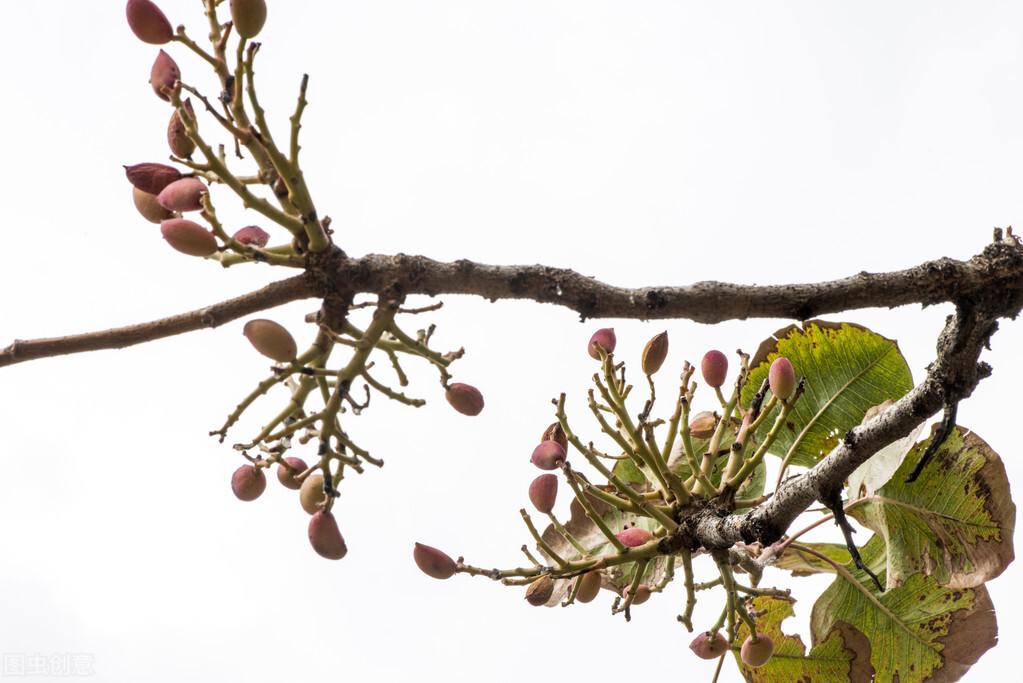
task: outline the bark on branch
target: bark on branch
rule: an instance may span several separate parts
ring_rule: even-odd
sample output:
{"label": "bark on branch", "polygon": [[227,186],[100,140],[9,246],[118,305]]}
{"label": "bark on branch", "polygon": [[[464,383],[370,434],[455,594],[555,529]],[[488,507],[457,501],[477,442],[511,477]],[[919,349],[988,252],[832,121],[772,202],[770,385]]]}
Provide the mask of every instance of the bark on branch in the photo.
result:
{"label": "bark on branch", "polygon": [[631,289],[613,286],[570,270],[539,265],[521,266],[494,266],[467,261],[441,262],[422,256],[397,255],[391,256],[372,255],[337,262],[330,283],[335,288],[377,292],[396,285],[406,294],[468,294],[492,299],[526,299],[568,307],[586,318],[676,318],[708,323],[751,318],[778,318],[804,320],[824,314],[871,307],[894,307],[912,304],[928,305],[969,299],[992,289],[1019,290],[1023,285],[1023,262],[1015,245],[1000,241],[965,262],[944,257],[903,270],[884,273],[861,273],[840,279],[817,283],[757,286],[707,281],[679,287],[647,287]]}
{"label": "bark on branch", "polygon": [[29,340],[16,340],[0,352],[0,367],[35,359],[95,350],[120,348],[196,330],[206,328],[212,328],[249,314],[315,295],[315,290],[307,276],[301,275],[273,283],[253,292],[206,307],[181,314],[145,323],[77,335]]}
{"label": "bark on branch", "polygon": [[959,303],[955,313],[948,318],[938,341],[936,359],[929,367],[926,378],[903,398],[868,422],[849,431],[837,448],[807,472],[782,484],[769,501],[746,516],[732,515],[724,516],[708,508],[690,517],[686,531],[689,542],[711,548],[729,547],[738,542],[771,544],[778,540],[800,513],[842,484],[858,467],[886,445],[909,434],[915,427],[942,410],[969,396],[980,381],[991,373],[991,367],[978,359],[997,327],[999,318],[1016,316],[1023,306],[1023,296],[1017,287],[1010,290],[989,289],[978,293],[973,299]]}

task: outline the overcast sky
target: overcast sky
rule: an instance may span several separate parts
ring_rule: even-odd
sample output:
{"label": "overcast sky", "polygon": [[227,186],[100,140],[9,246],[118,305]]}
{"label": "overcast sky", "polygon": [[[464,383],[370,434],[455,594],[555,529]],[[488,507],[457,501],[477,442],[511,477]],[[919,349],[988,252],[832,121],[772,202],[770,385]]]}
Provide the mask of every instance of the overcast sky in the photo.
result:
{"label": "overcast sky", "polygon": [[[405,252],[494,263],[548,263],[623,285],[680,284],[709,278],[759,284],[814,280],[899,268],[941,256],[966,258],[982,249],[994,227],[1023,223],[1023,4],[1011,2],[471,2],[337,2],[272,0],[256,72],[264,105],[283,136],[301,73],[311,73],[304,153],[306,175],[321,212],[332,217],[338,243],[351,254]],[[350,425],[351,434],[388,465],[347,481],[335,511],[351,552],[340,562],[323,561],[308,548],[305,516],[293,494],[274,484],[253,504],[234,500],[228,482],[240,456],[206,436],[267,371],[240,334],[243,322],[122,351],[39,361],[0,370],[0,653],[15,656],[84,654],[100,681],[276,681],[280,680],[483,681],[614,680],[643,671],[697,680],[713,668],[688,653],[690,636],[674,621],[683,601],[681,584],[635,610],[631,624],[610,615],[610,596],[573,609],[531,609],[517,590],[462,576],[443,583],[422,576],[410,559],[414,540],[425,541],[480,565],[517,565],[527,535],[517,512],[536,473],[527,458],[551,417],[550,398],[565,390],[579,426],[591,364],[584,347],[596,324],[551,306],[449,297],[434,320],[438,346],[469,351],[453,373],[484,390],[488,406],[475,420],[450,411],[431,372],[413,367],[411,392],[431,401],[420,411],[379,401]],[[261,265],[230,270],[174,252],[134,210],[121,164],[165,160],[167,108],[146,84],[156,48],[139,43],[125,26],[123,2],[3,2],[2,23],[4,262],[0,272],[0,342],[126,324],[202,306],[288,275]],[[960,419],[1000,452],[1018,492],[1023,481],[1015,402],[1023,375],[1023,324],[1006,321],[985,358],[995,372],[960,409]],[[615,321],[621,358],[634,360],[653,333],[670,331],[669,374],[712,347],[750,349],[788,321],[758,320],[710,327],[686,322]],[[918,380],[923,376],[948,306],[840,315],[898,340]],[[986,654],[964,680],[1009,680],[1023,631],[1019,562],[989,586],[1005,643]],[[796,586],[797,617],[785,625],[808,640],[808,611],[829,579],[793,580],[771,571],[764,582]],[[161,0],[171,20],[204,37],[199,0]],[[237,428],[236,439],[248,437],[280,407],[281,393],[270,393]],[[300,321],[315,301],[272,311],[305,344],[315,331]],[[174,47],[186,80],[216,94],[202,63]],[[217,210],[230,227],[259,222],[220,192]],[[706,629],[721,609],[716,597],[702,601],[695,622]]]}

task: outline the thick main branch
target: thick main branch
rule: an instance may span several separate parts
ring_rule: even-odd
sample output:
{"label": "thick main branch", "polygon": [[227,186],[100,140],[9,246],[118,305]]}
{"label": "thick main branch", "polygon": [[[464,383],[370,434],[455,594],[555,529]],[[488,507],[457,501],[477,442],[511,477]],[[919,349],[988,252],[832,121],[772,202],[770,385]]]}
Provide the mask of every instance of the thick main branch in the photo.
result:
{"label": "thick main branch", "polygon": [[1023,285],[1023,259],[1015,245],[999,242],[967,261],[942,258],[903,270],[884,273],[863,273],[827,282],[759,286],[707,281],[684,286],[617,287],[567,269],[538,265],[505,266],[481,264],[466,260],[441,262],[422,256],[399,255],[393,256],[372,255],[335,262],[329,284],[342,289],[377,292],[396,285],[406,294],[471,294],[491,299],[525,299],[568,307],[586,318],[676,318],[708,323],[751,318],[779,318],[803,320],[824,314],[871,307],[894,307],[912,304],[928,305],[968,299],[993,288],[1019,290]]}

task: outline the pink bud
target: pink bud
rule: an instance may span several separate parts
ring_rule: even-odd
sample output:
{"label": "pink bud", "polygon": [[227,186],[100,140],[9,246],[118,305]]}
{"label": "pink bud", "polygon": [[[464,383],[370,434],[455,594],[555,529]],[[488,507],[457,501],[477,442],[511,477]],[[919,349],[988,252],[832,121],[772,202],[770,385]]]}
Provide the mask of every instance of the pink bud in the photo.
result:
{"label": "pink bud", "polygon": [[591,357],[597,360],[601,357],[597,347],[602,348],[605,354],[609,354],[614,351],[616,344],[616,336],[613,328],[600,328],[592,335],[588,344],[588,352]]}
{"label": "pink bud", "polygon": [[[651,597],[651,590],[647,585],[641,584],[637,588],[635,596],[632,601],[631,605],[639,605],[644,603]],[[631,585],[626,587],[623,593],[623,598],[627,599],[631,592]]]}
{"label": "pink bud", "polygon": [[165,51],[161,49],[151,69],[150,83],[154,91],[160,99],[167,101],[171,98],[163,89],[172,90],[176,82],[180,80],[181,74],[179,69],[176,63]]}
{"label": "pink bud", "polygon": [[141,215],[149,222],[158,224],[164,220],[175,217],[173,213],[163,208],[158,202],[156,196],[142,191],[133,186],[133,201],[136,208]]}
{"label": "pink bud", "polygon": [[286,457],[282,460],[288,465],[286,467],[280,463],[277,468],[277,476],[280,483],[288,489],[297,490],[301,488],[302,482],[295,478],[297,475],[305,471],[308,467],[305,461],[297,457]]}
{"label": "pink bud", "polygon": [[263,470],[252,465],[243,465],[236,470],[232,476],[231,483],[232,491],[237,498],[243,501],[252,501],[259,497],[265,489],[266,485],[266,479]]}
{"label": "pink bud", "polygon": [[567,450],[568,446],[568,441],[567,436],[561,426],[560,422],[554,422],[544,432],[541,438],[541,441],[554,441],[560,444],[562,448]]}
{"label": "pink bud", "polygon": [[566,450],[558,443],[554,441],[544,441],[535,448],[531,456],[531,462],[540,469],[545,470],[553,470],[558,468],[566,459]]}
{"label": "pink bud", "polygon": [[599,571],[595,570],[591,570],[579,578],[580,583],[579,588],[576,594],[576,602],[588,603],[595,599],[599,592],[601,585],[601,575]]}
{"label": "pink bud", "polygon": [[266,20],[267,10],[265,0],[231,0],[230,9],[235,28],[239,35],[247,39],[255,37],[261,30]]}
{"label": "pink bud", "polygon": [[458,412],[468,416],[476,416],[483,410],[484,404],[484,400],[480,391],[474,387],[470,385],[462,383],[451,383],[446,390],[446,398],[450,405]]}
{"label": "pink bud", "polygon": [[157,195],[171,183],[179,180],[182,176],[179,170],[167,165],[155,163],[141,163],[124,167],[127,179],[134,187],[143,192],[153,195]]}
{"label": "pink bud", "polygon": [[795,371],[790,361],[786,358],[782,357],[778,357],[772,363],[769,370],[769,384],[772,392],[779,400],[786,400],[791,397],[796,387]]}
{"label": "pink bud", "polygon": [[313,514],[308,525],[308,536],[313,549],[322,557],[333,560],[341,560],[347,553],[347,547],[338,527],[336,520],[331,512],[320,510]]}
{"label": "pink bud", "polygon": [[757,632],[755,641],[753,636],[749,636],[743,643],[740,650],[740,655],[743,662],[748,666],[753,668],[757,668],[767,663],[773,654],[774,650],[773,641],[768,637]]}
{"label": "pink bud", "polygon": [[151,44],[164,44],[170,42],[174,36],[171,24],[159,7],[150,0],[128,0],[126,7],[126,16],[130,28],[141,41]]}
{"label": "pink bud", "polygon": [[413,556],[416,564],[424,573],[433,578],[443,580],[451,577],[457,572],[457,565],[451,557],[436,548],[419,543],[415,543]]}
{"label": "pink bud", "polygon": [[649,375],[655,374],[663,364],[666,358],[669,345],[667,332],[665,331],[654,337],[649,341],[644,349],[641,360],[641,364],[644,374]]}
{"label": "pink bud", "polygon": [[233,236],[234,240],[244,245],[251,245],[255,247],[262,248],[266,246],[270,237],[268,233],[257,226],[253,225],[239,229]]}
{"label": "pink bud", "polygon": [[716,659],[728,650],[728,643],[724,636],[717,630],[713,634],[706,632],[701,633],[690,643],[690,648],[700,659],[711,660]]}
{"label": "pink bud", "polygon": [[186,219],[176,218],[166,220],[161,222],[161,234],[171,247],[183,253],[194,256],[209,256],[217,251],[217,245],[215,237],[212,233],[196,223]]}
{"label": "pink bud", "polygon": [[526,597],[528,603],[533,606],[544,606],[553,595],[554,583],[553,579],[549,574],[545,574],[535,580],[527,586]]}
{"label": "pink bud", "polygon": [[194,177],[186,177],[172,183],[162,190],[157,198],[160,205],[169,210],[179,212],[195,211],[202,209],[202,196],[208,192],[207,186],[201,181]]}
{"label": "pink bud", "polygon": [[274,321],[266,319],[253,319],[246,322],[243,328],[243,334],[258,352],[271,359],[281,363],[291,362],[297,355],[297,344],[293,337],[285,327]]}
{"label": "pink bud", "polygon": [[621,543],[627,547],[638,547],[650,541],[654,537],[648,530],[637,527],[629,527],[617,533],[616,537]]}
{"label": "pink bud", "polygon": [[[196,147],[195,143],[189,138],[183,121],[177,109],[175,109],[168,123],[167,135],[168,145],[173,155],[183,158],[190,157]],[[194,111],[189,99],[186,99],[183,103],[183,107],[190,115],[192,121],[195,121]]]}
{"label": "pink bud", "polygon": [[706,353],[701,362],[701,371],[705,381],[708,385],[714,388],[720,388],[725,382],[727,376],[728,364],[728,360],[723,352],[716,350],[711,350]]}
{"label": "pink bud", "polygon": [[539,476],[530,484],[528,493],[530,500],[536,509],[540,512],[546,514],[550,513],[554,506],[556,501],[558,482],[557,476],[553,474],[544,474]]}

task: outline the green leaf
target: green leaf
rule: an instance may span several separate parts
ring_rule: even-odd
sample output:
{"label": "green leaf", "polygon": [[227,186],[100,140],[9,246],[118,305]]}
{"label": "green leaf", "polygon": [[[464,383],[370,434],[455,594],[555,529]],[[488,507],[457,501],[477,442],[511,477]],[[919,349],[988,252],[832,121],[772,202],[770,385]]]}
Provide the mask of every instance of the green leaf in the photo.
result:
{"label": "green leaf", "polygon": [[916,444],[889,482],[849,511],[851,515],[884,538],[888,548],[886,569],[889,587],[900,585],[910,576],[919,572],[933,576],[939,584],[956,588],[975,587],[999,575],[1014,558],[1013,539],[1015,512],[1004,467],[998,455],[977,435],[957,426],[937,451],[918,479],[909,485],[904,482],[931,440]]}
{"label": "green leaf", "polygon": [[[856,658],[861,662],[869,661],[877,681],[899,681],[903,683],[958,680],[981,655],[996,643],[997,629],[993,608],[985,587],[958,589],[940,586],[933,577],[917,574],[907,577],[901,586],[879,594],[865,573],[847,564],[814,605],[811,617],[811,631],[814,642],[826,642],[835,629],[851,627],[868,637],[858,642],[846,638],[845,644],[856,652]],[[873,568],[884,565],[885,544],[875,535],[862,550],[864,561]]]}
{"label": "green leaf", "polygon": [[616,462],[611,472],[626,483],[632,485],[645,485],[649,484],[649,480],[645,471],[646,467],[642,469],[634,463],[631,458],[626,458]]}
{"label": "green leaf", "polygon": [[772,447],[772,453],[782,456],[792,453],[791,462],[796,465],[811,466],[833,449],[846,431],[859,424],[868,409],[887,400],[897,400],[913,387],[910,370],[896,343],[860,326],[820,321],[807,321],[802,328],[790,325],[763,342],[752,360],[750,377],[742,393],[742,403],[747,406],[767,375],[771,362],[780,355],[790,359],[798,375],[806,378],[806,389]]}
{"label": "green leaf", "polygon": [[739,654],[740,646],[749,634],[748,628],[742,623],[732,650],[743,676],[751,683],[791,683],[797,681],[828,683],[838,681],[851,681],[855,683],[866,683],[871,680],[869,666],[856,659],[856,650],[846,644],[847,640],[862,649],[865,638],[858,631],[844,626],[831,631],[827,638],[817,644],[807,653],[802,639],[797,635],[786,635],[781,629],[781,622],[794,615],[791,601],[776,598],[757,597],[747,605],[762,615],[757,620],[757,630],[771,639],[775,647],[774,654],[766,664],[756,669],[743,665]]}
{"label": "green leaf", "polygon": [[[771,565],[776,568],[789,571],[795,576],[806,576],[819,573],[836,573],[833,565],[811,554],[804,552],[800,548],[789,546],[781,556],[775,559]],[[832,543],[803,543],[799,545],[807,546],[826,556],[837,563],[843,565],[851,562],[851,555],[844,544]]]}

